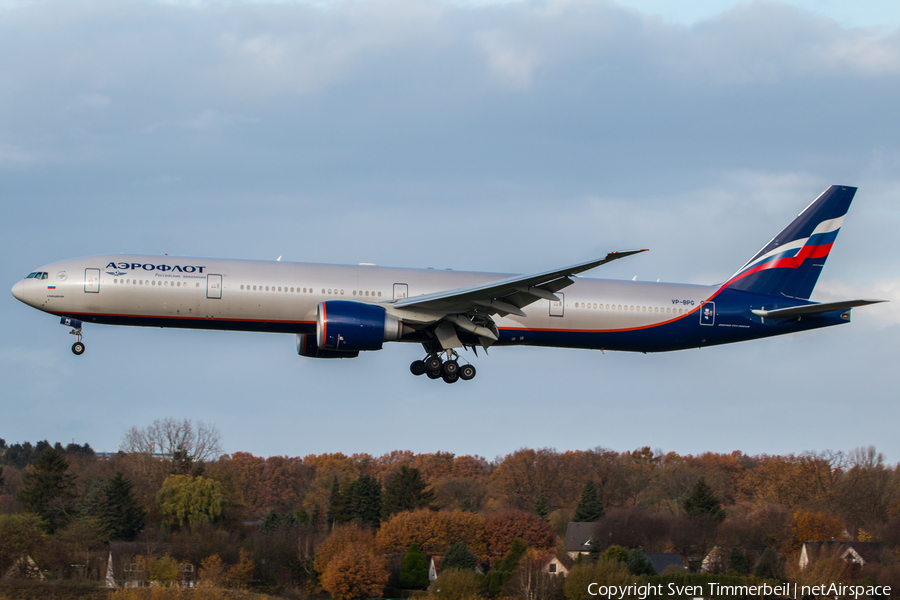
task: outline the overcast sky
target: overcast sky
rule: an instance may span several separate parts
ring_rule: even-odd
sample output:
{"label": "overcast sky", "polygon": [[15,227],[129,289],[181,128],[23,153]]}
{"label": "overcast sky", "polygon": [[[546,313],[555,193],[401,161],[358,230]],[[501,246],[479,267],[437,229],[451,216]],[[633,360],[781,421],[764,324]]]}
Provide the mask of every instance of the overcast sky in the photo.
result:
{"label": "overcast sky", "polygon": [[652,251],[589,272],[591,277],[714,284],[728,277],[831,183],[860,187],[812,299],[885,298],[893,303],[854,310],[852,324],[786,337],[692,351],[652,355],[503,347],[475,359],[477,379],[452,385],[409,375],[408,364],[423,354],[419,345],[392,344],[354,360],[320,361],[296,356],[293,335],[86,326],[86,354],[74,357],[66,327],[6,294],[2,300],[0,437],[15,441],[73,441],[111,452],[128,428],[168,416],[215,423],[227,450],[265,455],[439,450],[495,457],[525,447],[633,449],[644,446],[680,452],[786,453],[873,445],[899,462],[900,175],[900,9],[896,2],[671,2],[662,0],[509,2],[410,0],[299,2],[10,1],[0,2],[0,280],[8,286],[45,263],[83,255],[128,252],[539,273],[635,246]]}

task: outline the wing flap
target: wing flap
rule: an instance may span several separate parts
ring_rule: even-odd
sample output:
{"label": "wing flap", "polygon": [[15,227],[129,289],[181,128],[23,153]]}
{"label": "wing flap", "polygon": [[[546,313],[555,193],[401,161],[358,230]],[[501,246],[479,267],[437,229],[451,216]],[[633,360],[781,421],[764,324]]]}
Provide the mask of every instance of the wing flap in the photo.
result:
{"label": "wing flap", "polygon": [[522,314],[521,308],[558,291],[573,283],[572,277],[580,273],[621,258],[647,251],[646,249],[609,252],[605,257],[538,274],[518,276],[468,287],[401,299],[392,305],[397,309],[434,310],[447,314],[462,313],[478,308],[486,309],[495,313]]}

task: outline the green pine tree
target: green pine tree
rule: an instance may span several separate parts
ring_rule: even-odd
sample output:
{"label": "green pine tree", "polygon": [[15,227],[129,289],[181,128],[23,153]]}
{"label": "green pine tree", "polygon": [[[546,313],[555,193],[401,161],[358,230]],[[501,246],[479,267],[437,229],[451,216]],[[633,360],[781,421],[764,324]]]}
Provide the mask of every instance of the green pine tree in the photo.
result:
{"label": "green pine tree", "polygon": [[604,508],[598,496],[595,484],[592,480],[589,480],[584,487],[574,515],[572,520],[575,522],[598,522],[604,515]]}
{"label": "green pine tree", "polygon": [[272,508],[265,516],[262,521],[260,527],[260,531],[262,534],[266,534],[274,532],[279,529],[280,523],[280,515]]}
{"label": "green pine tree", "polygon": [[652,563],[642,550],[636,548],[631,551],[626,562],[628,570],[631,574],[636,576],[643,575],[657,575]]}
{"label": "green pine tree", "polygon": [[403,465],[398,472],[386,484],[382,498],[383,514],[385,518],[397,513],[422,508],[429,508],[434,498],[433,491],[426,489],[427,485],[417,469]]}
{"label": "green pine tree", "polygon": [[546,518],[549,513],[548,502],[547,498],[543,494],[539,494],[536,498],[534,504],[534,510],[535,514],[541,518],[542,520]]}
{"label": "green pine tree", "polygon": [[749,574],[749,563],[745,553],[741,549],[734,547],[731,551],[727,571],[729,572],[734,571],[737,575],[745,576]]}
{"label": "green pine tree", "polygon": [[459,570],[475,570],[477,563],[477,559],[464,542],[460,541],[455,543],[450,546],[443,556],[441,563],[441,572],[454,569]]}
{"label": "green pine tree", "polygon": [[767,579],[781,580],[784,576],[783,561],[779,556],[776,550],[767,546],[758,560],[753,572],[754,576]]}
{"label": "green pine tree", "polygon": [[598,536],[595,535],[590,538],[588,557],[591,563],[596,563],[600,560],[601,556],[602,549],[602,545]]}
{"label": "green pine tree", "polygon": [[356,481],[352,489],[352,495],[350,502],[353,520],[375,527],[380,526],[382,507],[382,492],[380,483],[373,477],[366,475],[362,475]]}
{"label": "green pine tree", "polygon": [[315,505],[311,513],[310,512],[309,522],[314,531],[319,531],[321,526],[321,510],[319,505]]}
{"label": "green pine tree", "polygon": [[18,493],[17,499],[25,508],[41,517],[47,525],[48,533],[52,533],[64,525],[70,512],[74,496],[72,492],[75,476],[68,473],[68,464],[62,453],[47,444],[32,465],[31,470],[27,470],[22,478],[22,485]]}
{"label": "green pine tree", "polygon": [[337,477],[335,475],[330,494],[326,514],[327,523],[330,528],[336,523],[345,523],[350,522],[353,518],[352,503],[352,499],[354,492],[355,482],[346,481],[343,485],[339,485]]}
{"label": "green pine tree", "polygon": [[110,534],[110,541],[133,541],[143,527],[146,516],[146,512],[140,505],[133,492],[134,484],[130,479],[123,476],[121,472],[117,472],[115,476],[105,482],[101,491],[102,497],[100,512],[96,515]]}
{"label": "green pine tree", "polygon": [[429,585],[428,570],[428,562],[426,556],[417,543],[413,542],[408,549],[402,561],[399,580],[401,589],[424,589]]}
{"label": "green pine tree", "polygon": [[721,505],[721,501],[715,495],[713,491],[705,481],[705,478],[701,477],[696,484],[687,499],[685,499],[682,506],[686,514],[693,517],[702,516],[708,516],[717,521],[721,521],[725,519],[726,514]]}

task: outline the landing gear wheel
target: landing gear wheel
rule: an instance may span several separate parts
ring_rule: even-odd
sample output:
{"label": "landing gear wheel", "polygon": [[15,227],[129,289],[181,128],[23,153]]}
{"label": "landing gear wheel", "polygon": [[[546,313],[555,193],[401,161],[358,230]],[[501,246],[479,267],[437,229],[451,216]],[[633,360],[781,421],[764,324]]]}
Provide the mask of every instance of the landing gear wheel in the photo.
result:
{"label": "landing gear wheel", "polygon": [[83,354],[85,350],[85,346],[82,342],[78,341],[79,342],[75,342],[72,346],[72,351],[75,355],[79,355]]}
{"label": "landing gear wheel", "polygon": [[436,356],[431,356],[424,361],[427,371],[435,371],[439,372],[442,366],[442,362],[440,358]]}
{"label": "landing gear wheel", "polygon": [[442,373],[445,375],[458,375],[460,368],[458,362],[454,360],[451,360],[444,363],[442,367]]}
{"label": "landing gear wheel", "polygon": [[429,379],[437,379],[441,378],[441,374],[440,371],[427,371],[426,374]]}
{"label": "landing gear wheel", "polygon": [[416,376],[420,376],[426,373],[427,369],[424,361],[418,360],[411,363],[410,368],[411,373]]}
{"label": "landing gear wheel", "polygon": [[474,366],[470,364],[466,364],[459,368],[459,375],[460,379],[468,381],[474,378],[476,374],[476,370]]}
{"label": "landing gear wheel", "polygon": [[442,377],[445,382],[449,384],[454,383],[458,381],[460,377],[457,371],[452,374],[445,373]]}

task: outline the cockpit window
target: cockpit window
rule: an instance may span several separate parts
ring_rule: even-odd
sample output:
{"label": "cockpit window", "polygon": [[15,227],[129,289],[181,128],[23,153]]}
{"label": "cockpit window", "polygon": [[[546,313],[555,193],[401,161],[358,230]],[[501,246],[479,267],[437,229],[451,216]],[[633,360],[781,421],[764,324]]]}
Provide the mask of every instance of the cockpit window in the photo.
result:
{"label": "cockpit window", "polygon": [[46,272],[32,272],[25,278],[27,279],[31,278],[40,279],[47,279],[48,277],[48,273]]}
{"label": "cockpit window", "polygon": [[31,272],[26,278],[26,279],[30,278],[34,278],[38,277],[40,273],[36,272]]}
{"label": "cockpit window", "polygon": [[41,272],[41,278],[42,280],[46,280],[48,277],[48,273],[46,272]]}

